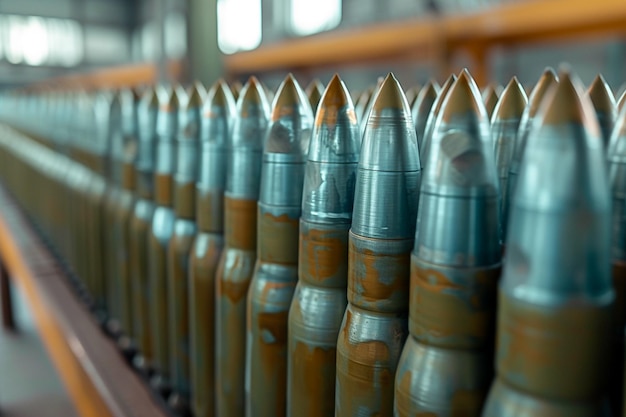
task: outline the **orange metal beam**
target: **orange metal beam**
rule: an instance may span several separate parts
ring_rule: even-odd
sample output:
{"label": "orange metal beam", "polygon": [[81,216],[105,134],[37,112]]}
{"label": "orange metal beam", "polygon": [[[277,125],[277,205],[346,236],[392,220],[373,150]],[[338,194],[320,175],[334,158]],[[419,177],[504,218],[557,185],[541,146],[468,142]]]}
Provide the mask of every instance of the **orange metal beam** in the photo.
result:
{"label": "orange metal beam", "polygon": [[[30,89],[61,89],[66,90],[85,89],[116,88],[146,84],[154,84],[158,82],[158,73],[156,65],[152,63],[144,63],[140,64],[133,64],[113,67],[109,67],[82,73],[75,73],[65,76],[48,79],[40,83],[36,83],[28,87]],[[171,79],[179,79],[183,69],[183,63],[180,61],[171,61],[168,65],[168,73]]]}
{"label": "orange metal beam", "polygon": [[445,16],[438,18],[428,17],[402,22],[394,22],[364,27],[357,30],[335,31],[263,46],[253,51],[239,53],[224,57],[226,71],[231,75],[276,70],[283,70],[384,60],[392,57],[415,59],[417,51],[432,57],[441,46],[447,49],[447,55],[451,55],[456,49],[469,47],[475,50],[477,46],[487,49],[497,44],[543,42],[580,37],[602,36],[626,33],[626,1],[622,0],[527,0],[495,6],[487,10],[474,13]]}
{"label": "orange metal beam", "polygon": [[442,29],[450,43],[471,43],[477,41],[482,41],[488,44],[507,43],[513,42],[518,43],[545,41],[590,36],[626,33],[626,2],[622,0],[603,0],[599,1],[579,0],[527,0],[497,6],[484,12],[466,15],[450,16],[441,21]]}
{"label": "orange metal beam", "polygon": [[0,258],[10,274],[11,278],[23,292],[45,346],[80,415],[86,417],[166,417],[166,413],[153,399],[149,390],[123,359],[113,342],[106,337],[90,314],[72,292],[56,261],[44,246],[13,201],[0,185]]}
{"label": "orange metal beam", "polygon": [[13,238],[14,234],[6,220],[0,216],[0,252],[2,259],[10,273],[12,279],[16,282],[23,292],[35,319],[39,332],[56,369],[68,390],[75,405],[81,416],[90,417],[110,417],[114,416],[101,398],[95,385],[79,362],[80,353],[75,351],[78,347],[75,339],[66,334],[64,323],[59,322],[48,297],[42,290],[37,282],[36,274],[31,266],[26,254],[21,251],[19,243]]}
{"label": "orange metal beam", "polygon": [[224,63],[227,73],[251,73],[279,69],[295,69],[303,67],[317,67],[401,56],[430,55],[437,36],[437,31],[433,19],[423,19],[418,21],[388,23],[375,25],[357,29],[342,31],[333,31],[317,35],[285,41],[261,47],[256,50],[224,56]]}

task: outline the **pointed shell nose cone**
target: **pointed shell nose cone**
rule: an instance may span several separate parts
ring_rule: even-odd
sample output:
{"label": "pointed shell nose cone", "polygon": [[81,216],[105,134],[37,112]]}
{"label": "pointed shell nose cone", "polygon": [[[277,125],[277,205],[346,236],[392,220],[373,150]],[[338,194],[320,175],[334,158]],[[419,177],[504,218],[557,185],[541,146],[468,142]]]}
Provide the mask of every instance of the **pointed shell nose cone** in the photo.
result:
{"label": "pointed shell nose cone", "polygon": [[263,147],[269,119],[269,107],[263,86],[255,77],[251,77],[241,90],[232,131],[227,144],[229,151],[229,161],[227,165],[226,191],[231,198],[235,198],[251,200],[257,200],[259,195],[260,178]]}
{"label": "pointed shell nose cone", "polygon": [[451,87],[441,109],[433,132],[429,159],[423,172],[415,250],[420,259],[436,264],[460,267],[495,265],[500,259],[498,185],[488,119],[478,88],[468,72],[463,71]]}
{"label": "pointed shell nose cone", "polygon": [[320,101],[309,151],[304,183],[302,210],[302,220],[321,223],[349,223],[352,216],[354,189],[356,176],[356,168],[360,152],[359,128],[351,98],[347,89],[339,77],[335,75],[331,80]]}
{"label": "pointed shell nose cone", "polygon": [[187,109],[201,107],[204,98],[206,94],[206,90],[202,84],[198,82],[196,82],[188,89],[186,94],[186,98],[184,102],[181,101],[180,107],[182,111]]}
{"label": "pointed shell nose cone", "polygon": [[307,157],[313,122],[313,115],[307,98],[296,80],[289,74],[278,88],[273,104],[269,129],[263,155],[263,164],[259,204],[269,206],[297,208],[299,217],[302,200],[302,188],[304,177],[304,165]]}
{"label": "pointed shell nose cone", "polygon": [[[385,77],[378,77],[376,85],[373,89],[370,90],[370,93],[363,109],[361,110],[363,111],[358,120],[360,121],[360,128],[361,136],[363,136],[364,131],[366,127],[370,112],[374,103],[377,94],[380,90],[380,88],[385,80]],[[359,114],[356,115],[359,116]]]}
{"label": "pointed shell nose cone", "polygon": [[148,87],[143,93],[141,97],[141,106],[152,108],[158,108],[159,102],[158,92],[156,87]]}
{"label": "pointed shell nose cone", "polygon": [[540,109],[540,115],[538,119],[530,129],[534,129],[533,133],[541,132],[541,126],[558,126],[569,123],[585,126],[591,137],[600,137],[599,125],[593,115],[594,109],[593,104],[585,94],[580,81],[573,73],[562,71],[559,76],[559,85],[553,87],[547,92]]}
{"label": "pointed shell nose cone", "polygon": [[417,150],[417,140],[409,109],[402,87],[391,73],[384,81],[374,99],[364,133],[357,177],[352,229],[353,233],[366,237],[392,239],[401,239],[411,237],[415,221],[421,168]]}
{"label": "pointed shell nose cone", "polygon": [[168,138],[173,139],[177,129],[177,120],[179,104],[179,92],[177,89],[170,87],[162,87],[159,92],[159,109],[157,119],[157,133],[159,137],[163,139]]}
{"label": "pointed shell nose cone", "polygon": [[237,101],[243,87],[240,81],[235,81],[229,87],[234,100]]}
{"label": "pointed shell nose cone", "polygon": [[528,101],[528,106],[524,116],[524,120],[523,125],[530,123],[540,110],[540,106],[548,90],[554,85],[558,83],[558,79],[557,75],[552,68],[547,68],[542,74],[534,88],[533,88]]}
{"label": "pointed shell nose cone", "polygon": [[432,106],[426,122],[422,143],[422,145],[419,149],[420,157],[423,166],[427,163],[430,144],[437,117],[450,88],[457,79],[456,75],[452,74],[444,83],[438,93],[437,99],[435,101]]}
{"label": "pointed shell nose cone", "polygon": [[313,115],[307,98],[299,85],[290,73],[278,88],[272,105],[271,122],[264,152],[266,160],[273,159],[290,160],[296,162],[305,162],[310,139]]}
{"label": "pointed shell nose cone", "polygon": [[600,74],[594,80],[588,89],[587,94],[593,105],[600,127],[604,144],[608,146],[609,140],[614,127],[617,116],[617,110],[614,96],[608,84]]}
{"label": "pointed shell nose cone", "polygon": [[510,167],[507,182],[507,188],[503,193],[502,207],[503,223],[502,227],[503,231],[503,236],[506,237],[508,226],[509,209],[512,197],[515,192],[518,174],[525,150],[529,131],[533,122],[539,111],[541,103],[545,97],[546,93],[550,88],[558,83],[558,77],[552,68],[546,68],[533,89],[528,100],[527,106],[523,113],[520,121],[514,150],[510,163]]}
{"label": "pointed shell nose cone", "polygon": [[358,138],[358,124],[350,95],[345,85],[338,75],[334,75],[319,102],[319,110],[315,118],[314,137],[311,142],[308,157],[308,161],[331,162],[336,162],[340,160],[346,162],[358,162],[360,145],[352,139]]}
{"label": "pointed shell nose cone", "polygon": [[[201,111],[200,130],[200,166],[197,183],[197,187],[206,191],[211,190],[219,190],[220,196],[225,187],[226,177],[226,150],[232,126],[232,120],[235,110],[234,98],[228,85],[222,80],[218,80],[212,86],[207,94]],[[204,230],[213,230],[206,227]]]}
{"label": "pointed shell nose cone", "polygon": [[375,92],[374,87],[370,87],[364,91],[360,94],[356,101],[355,107],[356,117],[360,124],[367,122],[364,120],[365,116],[365,112],[368,104],[372,96]]}
{"label": "pointed shell nose cone", "polygon": [[236,116],[234,122],[233,134],[230,137],[230,147],[233,149],[250,149],[255,151],[262,152],[263,146],[263,142],[266,132],[269,115],[269,106],[264,88],[260,82],[253,75],[242,88],[236,106]]}
{"label": "pointed shell nose cone", "polygon": [[138,149],[138,159],[136,163],[136,168],[141,171],[148,172],[152,171],[154,164],[154,145],[156,141],[156,127],[157,115],[159,104],[156,88],[149,87],[144,93],[141,99],[138,109],[138,132],[139,136]]}
{"label": "pointed shell nose cone", "polygon": [[433,106],[437,98],[439,90],[438,84],[434,81],[429,81],[418,93],[413,104],[411,110],[418,141],[418,149],[422,149],[427,120]]}
{"label": "pointed shell nose cone", "polygon": [[181,101],[179,112],[178,129],[178,140],[199,140],[201,113],[202,102],[205,94],[204,88],[200,83],[196,83],[190,87],[186,94],[184,101]]}
{"label": "pointed shell nose cone", "polygon": [[406,131],[407,127],[412,125],[412,121],[409,108],[403,91],[394,76],[390,74],[384,81],[373,100],[363,140],[360,166],[365,169],[380,171],[400,171],[420,169],[419,159],[413,152],[416,145],[415,135]]}
{"label": "pointed shell nose cone", "polygon": [[310,83],[306,88],[305,92],[309,100],[310,105],[313,113],[315,116],[319,102],[324,91],[324,87],[322,83],[317,79],[313,79]]}
{"label": "pointed shell nose cone", "polygon": [[582,296],[588,299],[612,297],[612,292],[609,269],[610,261],[610,201],[603,147],[600,138],[600,132],[591,102],[583,93],[581,82],[569,72],[561,72],[558,85],[554,85],[546,95],[539,116],[532,125],[512,205],[507,244],[507,260],[504,276],[504,289],[529,302],[551,303]]}
{"label": "pointed shell nose cone", "polygon": [[178,131],[176,153],[176,172],[175,179],[177,183],[195,183],[198,178],[199,152],[199,147],[201,123],[201,114],[202,102],[205,91],[203,86],[199,83],[195,83],[186,90],[184,94],[180,99],[180,103],[178,115]]}
{"label": "pointed shell nose cone", "polygon": [[225,147],[228,136],[231,120],[235,111],[235,102],[230,89],[226,83],[220,79],[212,85],[207,94],[202,107],[201,132],[201,141],[214,144],[216,146]]}
{"label": "pointed shell nose cone", "polygon": [[[517,143],[515,148],[513,157],[511,163],[510,175],[517,176],[524,152],[529,130],[540,108],[540,106],[545,97],[546,93],[550,88],[558,83],[558,79],[556,74],[553,69],[547,68],[542,75],[533,89],[528,100],[528,104],[522,116],[519,127]],[[515,184],[515,180],[508,187],[513,187],[510,194],[514,191]]]}
{"label": "pointed shell nose cone", "polygon": [[527,98],[524,90],[515,76],[509,83],[503,92],[493,115],[491,128],[495,151],[496,167],[500,181],[500,190],[503,196],[507,189],[507,182],[510,166],[517,140],[518,130],[522,115],[527,105]]}
{"label": "pointed shell nose cone", "polygon": [[522,115],[528,103],[525,91],[515,77],[514,77],[505,88],[493,114],[491,130],[496,154],[496,164],[498,172],[498,176],[505,181],[500,189],[501,193],[505,191],[506,178],[509,176],[509,171],[513,154],[517,140],[517,134]]}
{"label": "pointed shell nose cone", "polygon": [[483,92],[482,97],[487,113],[489,120],[490,120],[499,99],[496,85],[490,84],[485,89]]}
{"label": "pointed shell nose cone", "polygon": [[159,106],[159,100],[156,88],[148,88],[144,93],[141,98],[138,109],[139,137],[151,140],[156,132],[156,116]]}
{"label": "pointed shell nose cone", "polygon": [[136,136],[137,132],[137,109],[140,99],[137,90],[132,88],[122,89],[120,93],[123,129],[125,136]]}
{"label": "pointed shell nose cone", "polygon": [[513,77],[507,85],[502,94],[494,111],[494,120],[498,120],[501,121],[509,119],[520,119],[527,105],[528,101],[525,91],[515,76]]}

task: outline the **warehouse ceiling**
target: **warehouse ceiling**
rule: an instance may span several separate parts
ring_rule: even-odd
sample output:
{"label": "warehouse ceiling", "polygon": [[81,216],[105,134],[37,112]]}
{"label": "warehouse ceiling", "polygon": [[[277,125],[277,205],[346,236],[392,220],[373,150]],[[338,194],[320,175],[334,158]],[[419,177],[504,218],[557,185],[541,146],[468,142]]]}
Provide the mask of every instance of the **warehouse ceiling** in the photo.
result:
{"label": "warehouse ceiling", "polygon": [[4,87],[24,84],[59,75],[71,68],[78,71],[100,66],[113,65],[133,61],[132,39],[135,29],[143,19],[144,9],[149,9],[153,1],[123,0],[1,0],[0,5],[0,85]]}

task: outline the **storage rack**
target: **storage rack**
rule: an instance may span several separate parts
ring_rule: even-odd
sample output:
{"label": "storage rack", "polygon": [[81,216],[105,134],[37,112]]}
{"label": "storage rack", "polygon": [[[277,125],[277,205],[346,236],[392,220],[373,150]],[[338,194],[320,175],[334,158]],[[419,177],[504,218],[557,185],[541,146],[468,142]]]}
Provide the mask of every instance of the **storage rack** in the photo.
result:
{"label": "storage rack", "polygon": [[252,51],[237,53],[224,58],[225,71],[232,76],[278,70],[298,70],[348,64],[361,64],[371,62],[383,62],[390,59],[407,61],[428,59],[437,63],[444,73],[451,73],[450,58],[461,49],[468,52],[473,59],[472,74],[480,86],[488,80],[488,73],[486,55],[494,46],[509,46],[603,36],[626,34],[626,3],[622,0],[603,0],[599,1],[577,0],[519,0],[469,14],[430,16],[411,20],[378,24],[351,30],[333,31],[263,46]]}
{"label": "storage rack", "polygon": [[[611,35],[617,36],[626,34],[626,0],[529,0],[505,4],[471,14],[425,17],[408,21],[384,23],[348,30],[334,31],[262,46],[254,51],[244,52],[224,57],[225,73],[230,77],[281,70],[292,71],[391,60],[432,60],[448,73],[452,56],[463,49],[473,57],[472,74],[481,85],[489,78],[485,56],[496,46],[514,46]],[[4,189],[0,189],[0,291],[8,297],[7,275],[24,291],[47,349],[81,415],[99,417],[160,416],[164,413],[111,341],[100,331],[98,323],[88,315],[67,285],[62,268]],[[150,63],[114,67],[47,80],[28,88],[75,89],[109,88],[157,82],[158,76],[157,65]],[[174,77],[181,73],[184,63],[176,60],[168,64],[168,73]],[[11,311],[3,311],[4,325],[11,328]]]}

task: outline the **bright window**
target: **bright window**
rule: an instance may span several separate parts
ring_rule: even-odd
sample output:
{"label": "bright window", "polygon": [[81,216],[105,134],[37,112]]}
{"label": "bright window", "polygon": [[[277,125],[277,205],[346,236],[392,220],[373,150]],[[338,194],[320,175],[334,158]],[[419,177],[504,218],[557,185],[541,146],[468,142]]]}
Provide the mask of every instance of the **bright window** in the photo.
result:
{"label": "bright window", "polygon": [[331,29],[339,25],[342,14],[341,10],[342,6],[342,0],[290,0],[290,25],[291,31],[295,34],[304,36],[320,32]]}
{"label": "bright window", "polygon": [[230,54],[240,51],[254,49],[260,45],[262,38],[262,23],[261,0],[218,0],[217,4],[218,38],[218,46],[223,53]]}
{"label": "bright window", "polygon": [[78,64],[83,58],[83,39],[82,28],[77,22],[70,20],[46,18],[32,16],[30,17],[8,15],[2,17],[3,35],[0,39],[4,42],[2,46],[7,60],[14,64],[25,64],[35,66],[46,64],[54,65],[73,66]]}
{"label": "bright window", "polygon": [[178,11],[170,14],[166,17],[164,30],[165,32],[165,49],[166,53],[169,58],[178,59],[182,58],[185,56],[187,49],[187,24],[184,15]]}
{"label": "bright window", "polygon": [[48,57],[48,33],[46,23],[44,19],[37,17],[30,17],[25,20],[22,30],[22,53],[25,63],[29,65],[40,65],[46,61]]}

